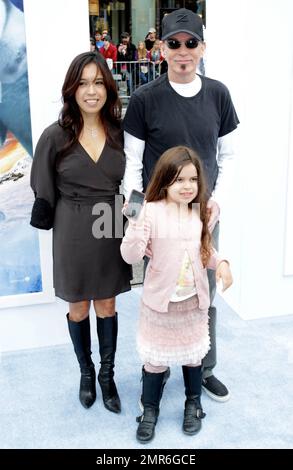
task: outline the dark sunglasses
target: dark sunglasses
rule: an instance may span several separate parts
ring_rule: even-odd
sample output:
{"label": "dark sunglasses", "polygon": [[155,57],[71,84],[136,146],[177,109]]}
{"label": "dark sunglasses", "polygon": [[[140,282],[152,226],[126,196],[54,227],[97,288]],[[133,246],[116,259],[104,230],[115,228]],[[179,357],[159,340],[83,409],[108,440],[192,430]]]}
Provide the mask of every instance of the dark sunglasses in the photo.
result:
{"label": "dark sunglasses", "polygon": [[[168,48],[175,50],[175,49],[179,49],[181,46],[182,42],[179,41],[175,39],[167,39],[166,41]],[[186,40],[184,43],[187,49],[194,49],[198,47],[199,42],[200,41],[195,38],[193,38]]]}

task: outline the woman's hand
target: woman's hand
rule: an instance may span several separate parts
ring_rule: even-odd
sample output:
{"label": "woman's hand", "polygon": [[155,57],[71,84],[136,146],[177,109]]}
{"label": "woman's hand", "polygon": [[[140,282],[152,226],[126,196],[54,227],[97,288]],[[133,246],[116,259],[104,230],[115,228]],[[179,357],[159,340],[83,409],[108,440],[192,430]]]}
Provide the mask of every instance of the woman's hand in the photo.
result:
{"label": "woman's hand", "polygon": [[233,279],[230,267],[227,261],[221,261],[216,270],[216,280],[217,284],[221,279],[222,281],[222,292],[223,292],[231,286],[233,282]]}

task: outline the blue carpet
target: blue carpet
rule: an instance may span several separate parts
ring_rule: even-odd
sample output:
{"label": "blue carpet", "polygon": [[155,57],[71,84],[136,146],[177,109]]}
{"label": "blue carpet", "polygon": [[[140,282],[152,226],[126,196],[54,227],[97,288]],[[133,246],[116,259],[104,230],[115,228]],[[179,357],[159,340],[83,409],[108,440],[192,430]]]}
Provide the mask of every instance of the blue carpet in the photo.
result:
{"label": "blue carpet", "polygon": [[[11,449],[22,448],[39,449],[88,448],[105,449],[126,448],[166,449],[261,448],[293,448],[293,340],[293,326],[292,317],[282,317],[249,321],[241,320],[218,296],[218,365],[215,373],[231,390],[231,399],[225,403],[218,403],[203,394],[202,402],[206,415],[201,432],[197,436],[190,437],[183,434],[181,429],[184,403],[184,390],[180,367],[173,367],[161,404],[161,411],[154,440],[144,447],[135,440],[136,426],[135,418],[139,414],[138,401],[141,387],[140,380],[141,366],[135,350],[135,331],[138,314],[140,290],[135,289],[131,292],[119,296],[117,309],[120,315],[118,349],[116,365],[116,379],[123,407],[122,413],[118,415],[109,412],[102,405],[100,389],[95,404],[88,410],[83,409],[78,400],[79,371],[74,356],[72,346],[68,345],[3,354],[0,375],[0,447]],[[93,345],[93,358],[98,365],[98,346],[96,341]]]}

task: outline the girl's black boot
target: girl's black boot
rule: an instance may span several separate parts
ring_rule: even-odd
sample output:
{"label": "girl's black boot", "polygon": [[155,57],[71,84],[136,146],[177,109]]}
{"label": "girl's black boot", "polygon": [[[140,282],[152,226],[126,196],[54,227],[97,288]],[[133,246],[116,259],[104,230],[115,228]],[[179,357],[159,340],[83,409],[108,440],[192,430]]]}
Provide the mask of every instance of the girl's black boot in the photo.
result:
{"label": "girl's black boot", "polygon": [[153,439],[155,432],[155,428],[159,414],[159,408],[163,390],[163,383],[165,376],[165,372],[159,373],[151,373],[144,370],[143,367],[143,382],[142,401],[144,408],[143,414],[137,420],[139,424],[136,434],[137,440],[142,443],[147,443]]}
{"label": "girl's black boot", "polygon": [[201,366],[194,367],[182,366],[185,388],[185,393],[186,397],[184,414],[183,427],[183,432],[189,435],[193,435],[200,431],[201,427],[201,420],[205,417],[205,413],[203,412],[200,399],[201,395],[202,373]]}

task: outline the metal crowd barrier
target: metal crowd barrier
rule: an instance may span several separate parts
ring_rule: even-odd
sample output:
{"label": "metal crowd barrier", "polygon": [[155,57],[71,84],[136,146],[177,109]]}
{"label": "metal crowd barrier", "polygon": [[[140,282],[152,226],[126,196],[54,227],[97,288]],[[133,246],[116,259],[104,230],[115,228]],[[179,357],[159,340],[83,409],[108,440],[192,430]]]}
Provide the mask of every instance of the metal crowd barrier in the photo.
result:
{"label": "metal crowd barrier", "polygon": [[147,60],[143,61],[131,61],[127,62],[117,61],[113,63],[113,67],[112,71],[113,77],[116,82],[119,96],[122,101],[123,106],[127,106],[129,100],[132,93],[140,86],[160,76],[161,72],[161,64],[155,64],[154,62]]}

